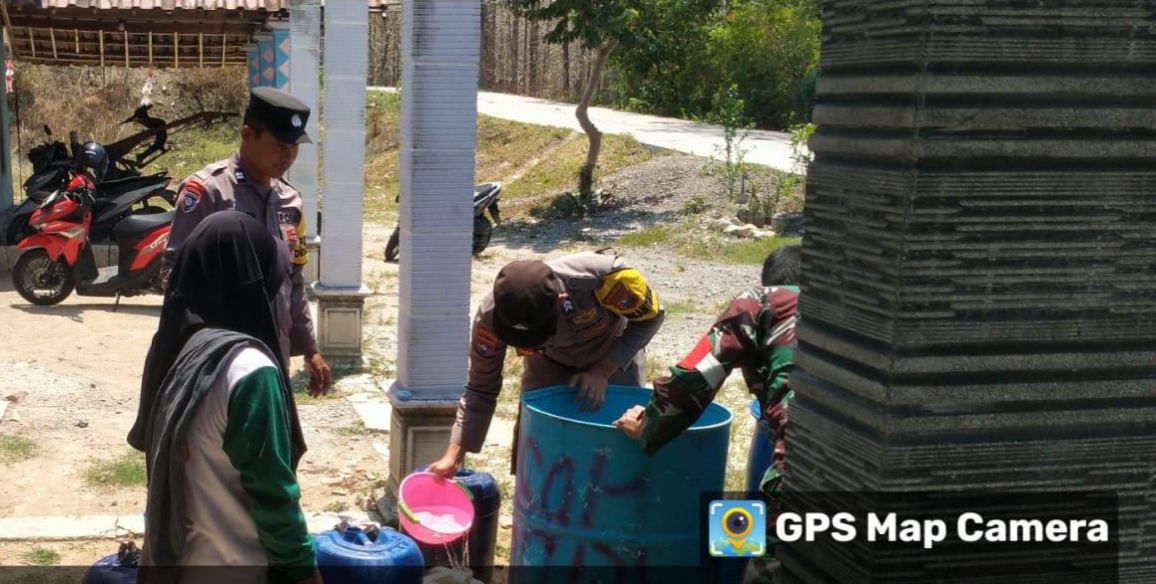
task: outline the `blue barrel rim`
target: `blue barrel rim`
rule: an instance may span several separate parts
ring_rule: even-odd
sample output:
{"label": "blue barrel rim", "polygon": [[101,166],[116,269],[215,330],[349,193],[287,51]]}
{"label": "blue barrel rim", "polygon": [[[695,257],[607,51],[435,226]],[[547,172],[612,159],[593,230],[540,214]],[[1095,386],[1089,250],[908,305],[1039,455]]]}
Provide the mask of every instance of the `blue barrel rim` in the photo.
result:
{"label": "blue barrel rim", "polygon": [[[607,424],[575,419],[550,412],[535,406],[532,402],[542,399],[546,399],[558,394],[568,392],[577,393],[577,389],[570,386],[559,385],[527,391],[521,395],[521,405],[536,414],[559,422],[593,428],[606,428],[618,430],[611,424]],[[684,433],[706,432],[729,426],[733,423],[733,413],[727,408],[712,401],[703,413],[704,418],[710,411],[722,417],[718,422],[702,424],[703,416],[690,427],[686,429]],[[607,385],[606,393],[628,394],[642,392],[653,393],[652,389],[642,387]]]}

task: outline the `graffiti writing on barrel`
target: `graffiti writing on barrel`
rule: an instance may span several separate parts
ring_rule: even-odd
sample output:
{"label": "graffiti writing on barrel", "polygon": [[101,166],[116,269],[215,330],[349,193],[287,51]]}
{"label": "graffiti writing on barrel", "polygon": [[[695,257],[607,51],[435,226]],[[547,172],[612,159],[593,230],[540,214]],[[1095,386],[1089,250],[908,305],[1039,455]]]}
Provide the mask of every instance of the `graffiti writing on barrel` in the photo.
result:
{"label": "graffiti writing on barrel", "polygon": [[[630,516],[642,518],[647,501],[639,496],[648,481],[645,470],[641,470],[631,479],[610,485],[605,477],[611,458],[607,451],[596,451],[586,476],[576,476],[575,466],[571,457],[562,457],[547,465],[536,439],[528,438],[528,447],[519,452],[517,466],[519,472],[516,483],[517,499],[525,503],[522,512],[538,517],[539,521],[554,528],[549,531],[527,524],[516,532],[511,558],[518,562],[529,561],[535,565],[607,566],[620,576],[615,581],[630,582],[630,570],[646,565],[646,550],[641,541],[636,544],[606,541],[581,541],[562,550],[558,540],[559,529],[574,528],[575,533],[597,533],[605,528],[608,541],[614,538],[613,531],[622,531],[621,519]],[[609,522],[604,519],[596,524],[599,510],[613,514],[619,521]],[[532,463],[527,465],[526,456],[532,457]],[[556,557],[560,552],[566,557]]]}

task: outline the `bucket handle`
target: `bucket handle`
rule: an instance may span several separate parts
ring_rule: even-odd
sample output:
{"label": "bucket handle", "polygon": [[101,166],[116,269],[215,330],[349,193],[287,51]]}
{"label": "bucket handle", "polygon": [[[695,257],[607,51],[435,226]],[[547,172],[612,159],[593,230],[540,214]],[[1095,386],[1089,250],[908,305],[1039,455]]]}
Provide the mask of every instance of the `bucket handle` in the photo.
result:
{"label": "bucket handle", "polygon": [[455,484],[466,494],[470,501],[474,501],[474,496],[471,490],[462,483],[456,480],[451,481]]}
{"label": "bucket handle", "polygon": [[[403,515],[411,522],[415,524],[420,524],[420,520],[416,516],[409,508],[404,501],[399,501],[398,506]],[[456,480],[451,480],[451,482],[463,491],[470,501],[474,501],[474,495],[464,484]]]}
{"label": "bucket handle", "polygon": [[419,519],[413,513],[405,503],[404,501],[399,501],[399,509],[408,520],[416,525],[421,523]]}

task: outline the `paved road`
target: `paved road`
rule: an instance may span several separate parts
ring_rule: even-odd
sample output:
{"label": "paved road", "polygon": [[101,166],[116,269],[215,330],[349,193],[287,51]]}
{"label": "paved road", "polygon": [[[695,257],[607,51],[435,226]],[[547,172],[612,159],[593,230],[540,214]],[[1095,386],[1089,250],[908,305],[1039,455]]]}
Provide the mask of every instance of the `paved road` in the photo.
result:
{"label": "paved road", "polygon": [[[603,108],[591,107],[590,118],[603,133],[630,135],[644,144],[701,156],[714,156],[724,143],[723,127],[671,118],[624,112]],[[582,132],[574,115],[575,105],[513,95],[484,92],[478,92],[478,112],[490,116],[520,122],[563,127]],[[779,132],[752,130],[741,146],[748,150],[745,161],[765,165],[782,171],[792,171],[790,134]],[[394,91],[394,88],[370,87],[370,91]]]}

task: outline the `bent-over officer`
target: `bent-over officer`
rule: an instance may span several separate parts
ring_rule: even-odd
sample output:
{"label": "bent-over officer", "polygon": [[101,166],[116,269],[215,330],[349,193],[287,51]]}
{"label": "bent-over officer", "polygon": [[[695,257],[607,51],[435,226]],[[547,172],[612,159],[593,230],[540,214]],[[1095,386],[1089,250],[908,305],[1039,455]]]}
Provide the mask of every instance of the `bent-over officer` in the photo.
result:
{"label": "bent-over officer", "polygon": [[[514,347],[525,360],[521,384],[521,392],[557,385],[576,386],[588,410],[601,408],[607,384],[641,387],[645,381],[645,348],[661,326],[665,316],[658,297],[641,274],[610,250],[567,255],[547,262],[533,260],[512,262],[499,271],[491,292],[483,300],[473,322],[468,378],[445,455],[428,469],[440,478],[454,477],[467,452],[479,453],[487,434],[501,388],[504,362],[508,347]],[[515,423],[511,473],[515,471],[519,423]]]}
{"label": "bent-over officer", "polygon": [[260,221],[285,244],[282,248],[286,268],[292,273],[278,292],[275,301],[282,342],[288,353],[285,357],[303,355],[310,377],[309,394],[315,397],[327,392],[331,383],[331,373],[318,348],[304,282],[303,267],[307,262],[306,223],[301,194],[284,180],[284,176],[296,159],[299,144],[312,142],[304,129],[311,110],[299,100],[282,91],[267,87],[253,89],[243,121],[239,151],[228,159],[213,163],[189,177],[180,187],[171,231],[161,266],[162,279],[166,286],[178,249],[201,220],[215,212],[225,210],[241,211]]}

